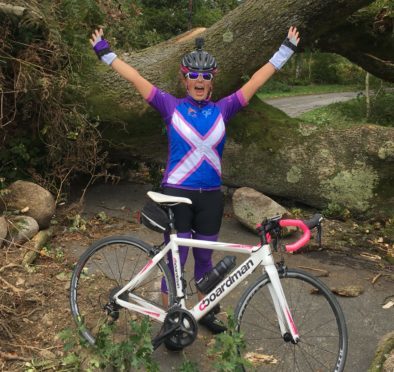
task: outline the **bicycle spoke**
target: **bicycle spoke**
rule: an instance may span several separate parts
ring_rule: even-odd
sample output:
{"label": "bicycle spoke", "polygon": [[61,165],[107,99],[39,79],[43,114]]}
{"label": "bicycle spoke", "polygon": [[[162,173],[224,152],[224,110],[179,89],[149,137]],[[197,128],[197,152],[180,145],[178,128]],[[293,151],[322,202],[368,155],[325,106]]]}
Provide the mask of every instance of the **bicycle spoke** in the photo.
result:
{"label": "bicycle spoke", "polygon": [[[242,324],[247,325],[254,327],[256,329],[262,330],[263,331],[267,331],[278,336],[276,337],[282,339],[279,328],[278,327],[277,331],[268,328],[262,327],[259,325],[254,323],[248,322],[247,323],[246,321]],[[274,338],[270,338],[264,337],[264,339],[276,339]],[[261,337],[260,339],[262,339]]]}
{"label": "bicycle spoke", "polygon": [[[344,359],[343,355],[347,351],[342,348],[346,343],[346,328],[340,320],[343,316],[334,296],[327,290],[323,288],[320,282],[308,274],[297,271],[288,270],[286,277],[281,278],[282,286],[295,323],[302,339],[296,344],[286,341],[280,334],[280,328],[273,305],[273,301],[267,286],[269,280],[267,274],[262,277],[245,292],[236,310],[236,316],[240,325],[239,330],[244,334],[247,347],[246,351],[254,351],[262,350],[266,354],[272,356],[279,361],[276,366],[262,365],[257,370],[298,371],[302,372],[313,371],[334,370],[339,363],[343,369]],[[318,298],[311,298],[311,289],[317,289],[322,295]],[[272,337],[275,329],[281,337]],[[275,323],[275,328],[271,327]]]}
{"label": "bicycle spoke", "polygon": [[300,341],[299,345],[306,345],[312,348],[321,350],[334,355],[336,354],[336,351],[332,351],[322,347],[320,347],[313,343],[302,342]]}
{"label": "bicycle spoke", "polygon": [[[151,258],[150,253],[153,249],[147,244],[131,237],[116,237],[104,239],[93,244],[85,254],[81,256],[73,273],[70,296],[72,313],[77,323],[83,322],[83,327],[80,331],[82,335],[89,343],[94,344],[101,325],[111,323],[113,330],[110,337],[114,342],[120,342],[130,337],[133,332],[130,327],[131,321],[140,321],[144,316],[109,301],[112,296],[138,274]],[[164,261],[157,262],[156,267],[146,274],[148,276],[132,291],[144,301],[158,307],[162,307],[160,284],[163,276],[166,280],[169,290],[169,304],[173,303],[175,296],[174,284],[170,280],[171,274]],[[157,334],[161,327],[161,322],[151,322],[155,324],[152,333]],[[122,300],[128,300],[127,292],[120,296]]]}
{"label": "bicycle spoke", "polygon": [[116,262],[118,267],[119,275],[118,284],[119,282],[119,284],[123,282],[121,278],[122,278],[121,273],[121,272],[119,264],[118,253],[118,249],[116,249],[114,250],[115,254]]}
{"label": "bicycle spoke", "polygon": [[113,281],[114,279],[118,285],[119,286],[120,286],[120,282],[116,280],[116,276],[113,271],[112,268],[111,264],[108,262],[105,252],[104,255],[103,254],[105,260],[108,265],[110,270],[113,277]]}
{"label": "bicycle spoke", "polygon": [[[303,332],[302,336],[304,337],[310,333],[325,326],[326,325],[335,321],[335,319],[331,319],[329,320],[328,320],[324,323],[320,325],[305,332]],[[308,337],[310,337],[309,335]]]}
{"label": "bicycle spoke", "polygon": [[331,370],[331,366],[330,368],[325,365],[318,359],[312,354],[307,351],[306,349],[302,348],[299,349],[303,351],[303,352],[307,354],[315,361],[327,370]]}
{"label": "bicycle spoke", "polygon": [[[271,321],[270,321],[268,317],[255,306],[252,304],[251,306],[258,314],[259,315],[263,317],[266,321],[268,321],[273,328],[278,328],[279,330],[279,325],[277,324],[275,324]],[[265,298],[266,303],[270,303],[271,302],[266,299]],[[272,311],[274,311],[274,308],[272,304]],[[272,313],[273,312],[269,313],[272,314]]]}
{"label": "bicycle spoke", "polygon": [[308,359],[305,355],[304,351],[301,347],[300,349],[302,356],[303,354],[304,359],[308,365],[310,370],[313,371],[314,371],[314,370],[310,363]]}
{"label": "bicycle spoke", "polygon": [[126,250],[125,255],[124,257],[122,266],[121,271],[123,274],[124,267],[126,262],[127,252],[128,254],[128,249],[126,246]]}
{"label": "bicycle spoke", "polygon": [[[93,262],[94,267],[96,267],[98,272],[99,271],[102,274],[103,278],[106,278],[111,281],[111,280],[115,281],[116,284],[118,284],[116,280],[114,279],[109,278],[107,274],[105,273],[101,267],[100,265],[95,262]],[[93,272],[93,275],[97,276],[98,275]]]}

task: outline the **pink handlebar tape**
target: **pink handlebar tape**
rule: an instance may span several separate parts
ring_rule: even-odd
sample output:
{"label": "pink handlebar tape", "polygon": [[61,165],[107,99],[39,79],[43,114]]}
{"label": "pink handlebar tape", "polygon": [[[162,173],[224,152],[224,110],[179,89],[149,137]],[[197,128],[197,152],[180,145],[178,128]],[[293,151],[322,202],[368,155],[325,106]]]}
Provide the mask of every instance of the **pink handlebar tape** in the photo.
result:
{"label": "pink handlebar tape", "polygon": [[294,243],[286,245],[285,247],[287,252],[293,252],[297,250],[303,246],[309,241],[311,236],[310,229],[306,226],[304,222],[300,220],[286,219],[284,220],[280,220],[278,224],[282,227],[286,227],[290,226],[299,227],[303,232],[303,234],[301,238]]}

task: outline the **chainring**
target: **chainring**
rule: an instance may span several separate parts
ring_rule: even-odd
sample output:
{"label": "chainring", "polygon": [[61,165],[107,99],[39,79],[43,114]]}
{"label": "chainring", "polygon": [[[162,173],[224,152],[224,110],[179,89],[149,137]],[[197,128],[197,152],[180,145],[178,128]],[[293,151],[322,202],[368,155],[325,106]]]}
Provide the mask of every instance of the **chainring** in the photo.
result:
{"label": "chainring", "polygon": [[188,311],[183,309],[178,308],[174,308],[169,310],[163,324],[163,331],[166,332],[172,330],[165,339],[164,342],[165,345],[169,350],[178,351],[193,343],[197,336],[198,330],[198,326],[196,321],[192,314]]}

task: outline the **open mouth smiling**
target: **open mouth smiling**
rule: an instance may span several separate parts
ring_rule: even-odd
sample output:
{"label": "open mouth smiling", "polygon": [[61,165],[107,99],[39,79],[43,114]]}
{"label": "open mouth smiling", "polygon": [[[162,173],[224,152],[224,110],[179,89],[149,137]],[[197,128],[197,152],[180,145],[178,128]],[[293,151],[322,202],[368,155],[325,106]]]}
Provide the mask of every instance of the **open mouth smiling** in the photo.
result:
{"label": "open mouth smiling", "polygon": [[197,93],[203,93],[205,91],[205,87],[202,85],[196,85],[195,88],[194,88]]}

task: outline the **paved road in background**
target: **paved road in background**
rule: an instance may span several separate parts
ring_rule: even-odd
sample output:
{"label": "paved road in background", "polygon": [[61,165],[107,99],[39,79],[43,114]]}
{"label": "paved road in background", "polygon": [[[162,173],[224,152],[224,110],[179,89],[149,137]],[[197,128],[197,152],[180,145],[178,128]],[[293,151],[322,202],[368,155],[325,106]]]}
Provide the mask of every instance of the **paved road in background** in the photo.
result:
{"label": "paved road in background", "polygon": [[296,117],[300,115],[305,112],[312,110],[319,107],[328,105],[332,103],[346,101],[357,97],[358,92],[344,92],[340,93],[329,93],[312,95],[298,96],[269,99],[263,101],[283,111],[291,117]]}

